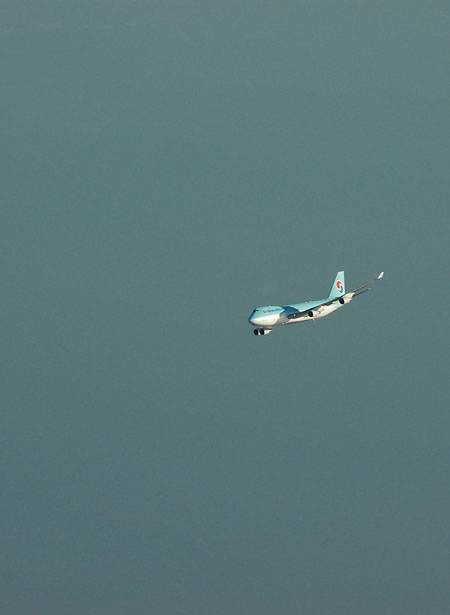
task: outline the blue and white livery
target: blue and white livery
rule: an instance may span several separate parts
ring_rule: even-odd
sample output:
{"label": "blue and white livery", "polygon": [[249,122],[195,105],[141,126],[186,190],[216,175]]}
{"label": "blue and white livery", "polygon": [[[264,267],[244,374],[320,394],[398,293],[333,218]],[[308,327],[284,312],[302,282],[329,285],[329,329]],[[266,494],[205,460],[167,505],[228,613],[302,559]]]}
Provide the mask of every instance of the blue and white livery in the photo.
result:
{"label": "blue and white livery", "polygon": [[376,278],[365,284],[349,292],[345,292],[345,283],[344,270],[337,273],[329,295],[326,299],[282,306],[265,306],[254,309],[248,320],[253,327],[255,335],[266,335],[270,333],[275,326],[284,325],[310,320],[314,320],[328,315],[353,300],[353,298],[369,290],[372,284],[383,277],[384,272],[381,272]]}

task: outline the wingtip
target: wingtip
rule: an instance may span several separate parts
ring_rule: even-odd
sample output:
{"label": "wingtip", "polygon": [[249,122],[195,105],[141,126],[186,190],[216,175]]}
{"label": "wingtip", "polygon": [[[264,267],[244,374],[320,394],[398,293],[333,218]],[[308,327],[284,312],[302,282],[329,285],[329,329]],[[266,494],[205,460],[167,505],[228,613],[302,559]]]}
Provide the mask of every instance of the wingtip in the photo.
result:
{"label": "wingtip", "polygon": [[379,274],[377,279],[379,279],[383,278],[384,274],[384,271],[381,271],[383,272],[379,272],[381,273]]}

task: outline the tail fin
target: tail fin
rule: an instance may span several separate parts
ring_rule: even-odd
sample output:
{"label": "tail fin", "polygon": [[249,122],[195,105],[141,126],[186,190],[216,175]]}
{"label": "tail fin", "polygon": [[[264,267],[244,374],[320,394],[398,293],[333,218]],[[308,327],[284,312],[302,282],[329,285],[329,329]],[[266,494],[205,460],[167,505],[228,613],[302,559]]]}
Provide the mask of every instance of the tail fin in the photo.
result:
{"label": "tail fin", "polygon": [[345,284],[344,271],[337,272],[337,274],[334,282],[330,292],[329,298],[339,297],[345,295]]}

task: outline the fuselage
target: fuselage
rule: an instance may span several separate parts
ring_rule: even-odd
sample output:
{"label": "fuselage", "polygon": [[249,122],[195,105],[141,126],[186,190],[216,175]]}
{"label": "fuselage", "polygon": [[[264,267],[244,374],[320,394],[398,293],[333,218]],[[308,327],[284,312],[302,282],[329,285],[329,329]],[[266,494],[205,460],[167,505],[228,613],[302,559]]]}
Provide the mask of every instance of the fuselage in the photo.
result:
{"label": "fuselage", "polygon": [[296,323],[323,317],[342,307],[342,304],[338,301],[330,305],[322,305],[327,300],[319,300],[281,306],[263,306],[254,309],[248,320],[253,327],[270,328],[276,326]]}

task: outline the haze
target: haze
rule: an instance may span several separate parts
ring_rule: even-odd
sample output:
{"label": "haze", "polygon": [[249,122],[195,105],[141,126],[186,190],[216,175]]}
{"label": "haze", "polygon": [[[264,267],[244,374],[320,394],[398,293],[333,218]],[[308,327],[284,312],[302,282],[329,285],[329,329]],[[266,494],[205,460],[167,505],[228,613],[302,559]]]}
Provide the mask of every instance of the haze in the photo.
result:
{"label": "haze", "polygon": [[[449,332],[447,310],[449,303],[449,4],[442,1],[211,1],[19,2],[3,1],[0,23],[2,68],[1,331],[2,573],[0,605],[7,615],[153,614],[158,615],[447,614],[450,602]],[[254,307],[326,297],[336,272],[343,268],[349,290],[385,271],[384,279],[348,307],[320,321],[278,330],[268,337],[256,338],[246,320]]]}

